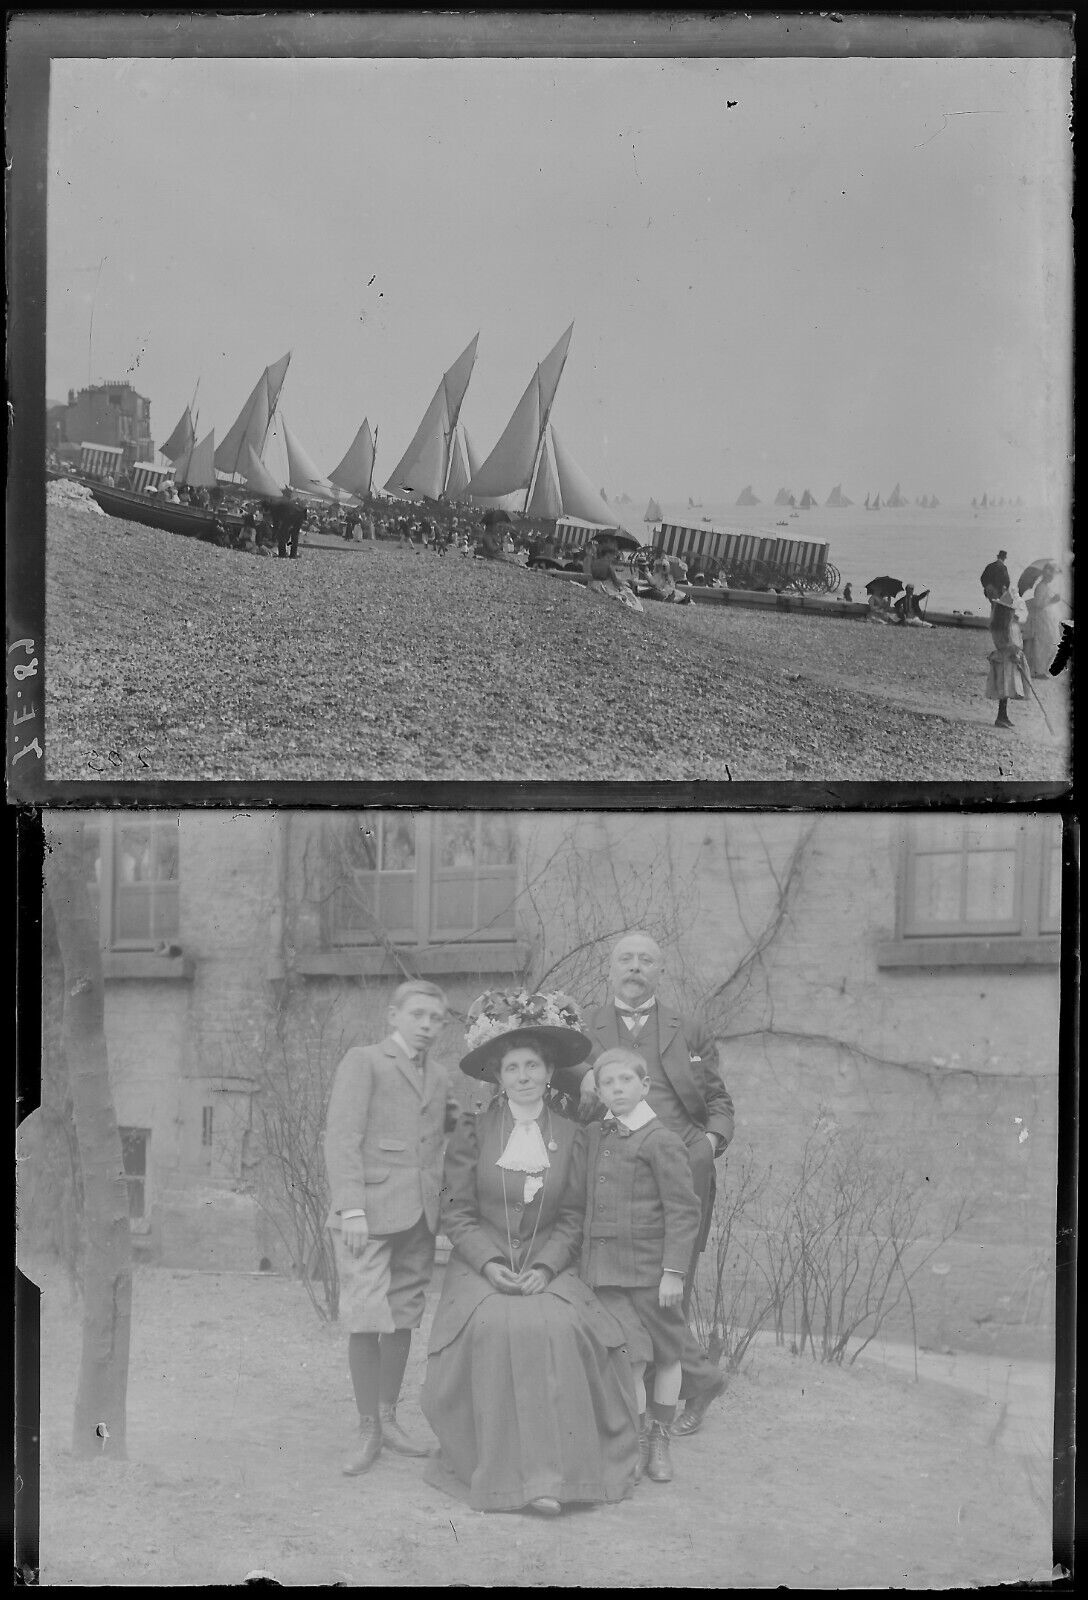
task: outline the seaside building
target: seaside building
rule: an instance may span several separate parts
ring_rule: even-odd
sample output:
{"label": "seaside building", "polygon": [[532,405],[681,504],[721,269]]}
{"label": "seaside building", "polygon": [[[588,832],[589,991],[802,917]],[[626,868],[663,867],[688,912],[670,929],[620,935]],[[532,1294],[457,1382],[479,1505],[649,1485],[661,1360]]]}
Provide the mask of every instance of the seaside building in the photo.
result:
{"label": "seaside building", "polygon": [[137,393],[129,381],[115,381],[83,388],[79,391],[69,390],[67,405],[47,408],[47,448],[53,449],[62,459],[67,455],[77,456],[83,442],[122,448],[122,466],[132,466],[136,461],[153,461],[156,448],[151,434],[150,401]]}
{"label": "seaside building", "polygon": [[[724,1195],[750,1165],[773,1176],[794,1169],[815,1129],[856,1130],[877,1170],[903,1164],[944,1209],[964,1203],[963,1222],[912,1283],[913,1317],[922,1344],[1045,1344],[1053,1325],[1059,986],[1060,819],[1048,816],[842,816],[652,815],[489,813],[187,813],[85,817],[85,877],[99,919],[109,1063],[122,1139],[134,1240],[146,1258],[171,1266],[298,1270],[289,1235],[268,1205],[268,1147],[290,1126],[314,1172],[330,1078],[346,1045],[384,1033],[391,990],[410,972],[445,986],[455,1018],[436,1048],[465,1107],[480,1103],[481,1086],[456,1072],[466,1008],[485,987],[560,986],[586,1005],[603,996],[610,945],[623,928],[648,927],[666,950],[666,996],[707,1009],[737,1116],[737,1134],[719,1174]],[[59,968],[46,918],[46,990]]]}

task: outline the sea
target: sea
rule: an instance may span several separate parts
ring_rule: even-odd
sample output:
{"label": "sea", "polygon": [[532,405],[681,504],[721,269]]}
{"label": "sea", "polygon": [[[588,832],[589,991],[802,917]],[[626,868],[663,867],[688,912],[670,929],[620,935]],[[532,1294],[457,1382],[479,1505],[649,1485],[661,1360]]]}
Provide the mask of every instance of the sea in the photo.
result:
{"label": "sea", "polygon": [[930,511],[917,506],[869,511],[862,506],[834,509],[818,506],[792,516],[789,509],[762,504],[750,508],[710,503],[694,507],[681,502],[660,501],[665,521],[698,528],[709,527],[789,538],[806,538],[829,543],[828,559],[839,571],[842,584],[851,583],[854,599],[865,599],[865,584],[877,576],[889,576],[914,585],[916,591],[931,590],[927,605],[931,610],[970,612],[981,617],[990,614],[978,577],[1000,548],[1008,551],[1007,565],[1014,583],[1024,569],[1036,559],[1051,558],[1062,565],[1061,593],[1070,602],[1071,565],[1068,527],[1056,512],[1008,505],[979,510],[970,506],[942,505]]}

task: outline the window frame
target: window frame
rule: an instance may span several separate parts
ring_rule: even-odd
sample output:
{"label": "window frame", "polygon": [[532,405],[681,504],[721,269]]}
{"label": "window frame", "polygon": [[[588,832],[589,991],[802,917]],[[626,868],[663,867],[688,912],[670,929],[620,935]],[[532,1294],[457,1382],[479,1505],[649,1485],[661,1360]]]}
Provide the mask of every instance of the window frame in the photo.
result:
{"label": "window frame", "polygon": [[[448,813],[411,812],[417,830],[412,928],[389,939],[376,932],[373,938],[353,937],[337,924],[335,884],[322,898],[319,947],[297,951],[295,969],[307,976],[404,976],[409,970],[420,977],[462,973],[517,973],[523,969],[530,950],[520,930],[516,906],[520,871],[516,822],[512,819],[512,858],[508,865],[511,889],[510,920],[447,933],[436,928],[435,888],[439,871],[457,872],[436,866],[440,819]],[[332,850],[326,830],[344,824],[344,818],[323,820],[322,857],[328,864]],[[368,816],[397,817],[397,813],[374,807],[351,813],[354,824],[361,825]],[[478,907],[480,862],[473,867],[474,906]],[[506,864],[483,863],[484,872],[493,872]],[[496,813],[474,813],[478,841],[481,817]]]}
{"label": "window frame", "polygon": [[[111,980],[132,978],[190,980],[194,971],[192,959],[183,952],[175,955],[159,954],[159,944],[176,945],[181,933],[181,881],[182,859],[180,813],[171,813],[165,816],[150,815],[136,823],[130,817],[111,814],[94,817],[87,825],[95,829],[99,867],[97,883],[88,880],[88,891],[96,890],[98,933],[104,979]],[[178,871],[176,880],[161,880],[175,884],[173,894],[177,909],[174,931],[154,937],[123,939],[118,934],[117,888],[118,834],[123,827],[148,826],[168,827],[177,830]]]}
{"label": "window frame", "polygon": [[[152,1133],[152,1128],[133,1125],[118,1125],[122,1149],[123,1173],[128,1198],[130,1231],[145,1232],[150,1228],[149,1181],[149,1156]],[[140,1136],[142,1145],[143,1172],[130,1171],[125,1161],[126,1152],[132,1148],[132,1136]],[[138,1215],[132,1211],[132,1197],[137,1185],[140,1198],[140,1210]]]}
{"label": "window frame", "polygon": [[[945,853],[963,859],[971,852],[966,841],[958,850],[924,852],[918,849],[918,819],[908,819],[900,834],[895,891],[895,937],[878,945],[877,967],[937,967],[980,966],[995,967],[1058,966],[1060,962],[1060,895],[1057,927],[1047,927],[1045,913],[1055,868],[1060,874],[1062,858],[1061,818],[1046,814],[1017,818],[1015,897],[1016,915],[1008,923],[961,920],[940,930],[916,917],[913,904],[916,862],[920,855]],[[961,816],[965,829],[973,819]]]}

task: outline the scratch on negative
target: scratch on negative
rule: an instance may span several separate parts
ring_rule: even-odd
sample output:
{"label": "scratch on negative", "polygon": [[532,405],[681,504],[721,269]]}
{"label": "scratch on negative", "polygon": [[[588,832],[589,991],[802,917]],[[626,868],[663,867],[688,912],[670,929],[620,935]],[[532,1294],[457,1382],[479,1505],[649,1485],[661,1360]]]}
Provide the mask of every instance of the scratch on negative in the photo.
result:
{"label": "scratch on negative", "polygon": [[977,110],[956,111],[949,113],[942,113],[942,126],[926,140],[913,148],[917,149],[922,148],[934,139],[945,130],[951,117],[971,115],[1003,114],[999,111],[981,108]]}

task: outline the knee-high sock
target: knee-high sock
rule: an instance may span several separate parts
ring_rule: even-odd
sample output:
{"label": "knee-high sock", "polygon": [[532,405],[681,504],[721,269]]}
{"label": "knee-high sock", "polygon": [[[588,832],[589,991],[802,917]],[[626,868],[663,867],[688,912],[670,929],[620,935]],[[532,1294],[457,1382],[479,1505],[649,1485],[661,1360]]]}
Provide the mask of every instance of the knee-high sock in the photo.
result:
{"label": "knee-high sock", "polygon": [[350,1333],[348,1344],[348,1360],[358,1413],[362,1417],[374,1417],[378,1416],[380,1363],[379,1344],[379,1335],[375,1333]]}
{"label": "knee-high sock", "polygon": [[385,1333],[380,1336],[380,1404],[391,1406],[397,1403],[409,1353],[412,1333],[412,1329],[398,1329],[391,1333]]}

